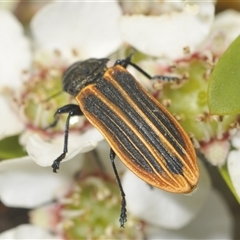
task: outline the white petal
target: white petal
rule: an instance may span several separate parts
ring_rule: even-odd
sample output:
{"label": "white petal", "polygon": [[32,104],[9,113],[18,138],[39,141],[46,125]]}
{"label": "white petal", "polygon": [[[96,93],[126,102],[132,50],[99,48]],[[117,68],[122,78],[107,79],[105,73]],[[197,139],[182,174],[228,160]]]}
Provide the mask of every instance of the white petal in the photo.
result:
{"label": "white petal", "polygon": [[160,229],[155,233],[147,237],[148,240],[159,239],[183,239],[187,240],[198,239],[232,239],[233,229],[234,223],[229,209],[227,205],[224,201],[219,193],[212,189],[202,209],[199,213],[196,218],[192,221],[185,227],[181,229],[173,231],[172,230]]}
{"label": "white petal", "polygon": [[19,0],[14,0],[16,1],[1,1],[0,3],[0,7],[1,9],[5,9],[10,11],[14,11],[18,4],[19,4]]}
{"label": "white petal", "polygon": [[240,31],[240,14],[238,11],[232,10],[229,9],[218,14],[216,16],[214,23],[212,27],[212,31],[216,33],[223,34],[224,32],[224,35],[226,47],[239,35]]}
{"label": "white petal", "polygon": [[232,146],[235,148],[240,149],[240,131],[239,130],[232,136],[231,140]]}
{"label": "white petal", "polygon": [[[103,165],[104,171],[105,171],[114,178],[115,178],[114,172],[112,167],[112,163],[111,163],[109,155],[110,151],[110,147],[106,140],[99,142],[98,146],[96,148],[97,155],[100,161]],[[123,173],[126,169],[125,165],[122,162],[118,157],[117,155],[115,159],[115,164],[117,168],[119,174]]]}
{"label": "white petal", "polygon": [[18,134],[23,130],[24,130],[24,125],[20,120],[18,116],[14,113],[10,106],[5,97],[0,94],[0,104],[1,108],[0,121],[0,140],[6,137]]}
{"label": "white petal", "polygon": [[183,227],[190,223],[198,213],[202,207],[209,193],[210,189],[210,181],[204,166],[200,163],[201,170],[200,179],[197,189],[195,189],[193,193],[187,195],[181,194],[175,194],[166,192],[162,190],[156,188],[152,189],[144,182],[138,178],[128,170],[124,175],[122,183],[126,194],[128,210],[134,215],[141,219],[142,219],[151,224],[159,226],[170,229],[178,229]]}
{"label": "white petal", "polygon": [[59,227],[58,225],[61,220],[60,218],[59,220],[59,216],[61,213],[61,209],[59,208],[59,204],[53,203],[49,203],[51,204],[46,204],[37,208],[33,209],[28,213],[29,217],[29,222],[37,226],[42,227],[49,230],[50,231],[55,231],[60,228]]}
{"label": "white petal", "polygon": [[[42,139],[37,135],[32,135],[34,136],[29,137],[27,142],[26,149],[29,155],[35,162],[41,166],[51,166],[53,162],[63,151],[64,139],[64,135],[58,138],[53,140],[53,142],[47,142]],[[68,153],[63,161],[69,160],[76,156],[77,154],[82,153],[89,151],[93,149],[98,145],[96,144],[104,138],[96,128],[92,128],[82,134],[69,134]]]}
{"label": "white petal", "polygon": [[57,174],[53,173],[51,168],[45,168],[41,167],[36,164],[28,157],[23,157],[23,158],[11,160],[1,161],[0,166],[0,196],[1,200],[6,206],[15,207],[19,207],[32,208],[48,202],[52,200],[57,196],[63,193],[66,187],[71,183],[73,176],[80,167],[82,162],[81,160],[68,163],[62,163],[62,169],[64,169]]}
{"label": "white petal", "polygon": [[0,9],[0,30],[1,34],[0,49],[0,72],[1,86],[18,87],[22,84],[21,80],[23,76],[23,71],[29,70],[31,62],[31,57],[30,44],[28,40],[23,33],[23,28],[15,17],[11,13],[4,10]]}
{"label": "white petal", "polygon": [[228,140],[219,140],[215,139],[201,148],[202,151],[209,162],[214,166],[218,166],[220,167],[224,165],[226,161],[227,156],[229,152],[230,146],[230,144]]}
{"label": "white petal", "polygon": [[183,48],[188,46],[193,53],[207,36],[214,18],[214,4],[210,3],[198,3],[199,9],[198,13],[189,13],[189,8],[185,7],[182,12],[173,12],[159,16],[145,16],[141,15],[125,16],[121,17],[121,27],[123,38],[125,41],[140,51],[146,54],[158,57],[180,58],[184,56]]}
{"label": "white petal", "polygon": [[229,154],[227,163],[228,169],[229,174],[233,185],[239,197],[240,197],[240,151],[235,150],[231,150]]}
{"label": "white petal", "polygon": [[72,57],[72,50],[76,50],[79,54],[80,58],[99,57],[104,57],[117,50],[121,43],[120,33],[118,26],[118,21],[121,15],[121,11],[118,3],[114,1],[110,2],[82,2],[56,2],[45,6],[35,15],[31,23],[31,28],[38,48],[48,50],[46,51],[59,50],[63,56],[68,58]]}
{"label": "white petal", "polygon": [[27,224],[23,224],[17,227],[6,231],[1,233],[0,235],[0,239],[5,239],[3,240],[10,239],[8,240],[21,239],[32,239],[36,240],[41,239],[59,239],[59,237],[55,236],[49,232],[39,227],[33,225]]}

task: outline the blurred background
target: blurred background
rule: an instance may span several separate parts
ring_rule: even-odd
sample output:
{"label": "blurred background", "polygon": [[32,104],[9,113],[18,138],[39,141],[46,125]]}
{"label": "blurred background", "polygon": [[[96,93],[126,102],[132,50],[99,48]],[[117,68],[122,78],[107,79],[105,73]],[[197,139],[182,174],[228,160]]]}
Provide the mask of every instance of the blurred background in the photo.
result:
{"label": "blurred background", "polygon": [[[209,164],[206,164],[208,171],[213,183],[214,188],[220,193],[226,202],[230,209],[234,219],[234,239],[240,239],[240,208],[239,204],[220,175],[217,169]],[[23,223],[28,223],[29,220],[28,215],[29,209],[19,208],[13,208],[7,207],[0,202],[0,233],[6,230],[10,229],[19,225]],[[12,4],[15,5],[11,7],[12,11],[28,32],[28,25],[32,17],[35,13],[49,1],[19,1]],[[223,11],[227,9],[234,9],[240,12],[240,1],[217,1],[216,8],[216,14]],[[0,1],[0,8],[5,6],[5,1]]]}

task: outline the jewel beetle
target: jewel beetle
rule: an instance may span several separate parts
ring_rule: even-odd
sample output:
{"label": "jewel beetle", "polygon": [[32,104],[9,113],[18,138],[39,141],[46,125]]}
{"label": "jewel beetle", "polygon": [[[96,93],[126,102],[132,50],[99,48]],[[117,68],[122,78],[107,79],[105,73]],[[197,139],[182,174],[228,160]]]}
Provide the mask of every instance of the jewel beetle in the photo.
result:
{"label": "jewel beetle", "polygon": [[68,138],[70,117],[84,115],[92,125],[96,127],[102,134],[110,145],[110,158],[120,191],[122,197],[120,219],[120,226],[124,228],[124,224],[127,220],[127,215],[125,194],[114,161],[116,154],[126,166],[129,169],[140,178],[152,186],[174,193],[187,193],[192,191],[196,187],[199,177],[199,170],[196,158],[195,150],[190,139],[179,123],[166,109],[163,105],[145,90],[127,70],[127,66],[130,65],[150,79],[172,80],[174,78],[160,75],[152,77],[137,65],[131,62],[131,55],[125,59],[117,60],[113,66],[108,68],[106,64],[110,60],[106,58],[98,59],[93,58],[83,61],[77,62],[70,66],[65,72],[63,76],[63,90],[74,96],[78,104],[69,104],[62,107],[57,110],[54,116],[55,120],[51,127],[57,124],[59,114],[68,114],[65,131],[63,152],[52,164],[53,171],[56,173],[60,166],[60,162],[64,159],[68,150]]}

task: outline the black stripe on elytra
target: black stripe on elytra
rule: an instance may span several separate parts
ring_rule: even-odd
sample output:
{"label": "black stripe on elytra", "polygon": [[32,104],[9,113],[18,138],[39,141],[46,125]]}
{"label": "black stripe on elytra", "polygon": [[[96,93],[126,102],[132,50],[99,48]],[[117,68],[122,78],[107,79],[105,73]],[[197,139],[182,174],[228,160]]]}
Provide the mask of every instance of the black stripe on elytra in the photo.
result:
{"label": "black stripe on elytra", "polygon": [[[177,151],[181,156],[186,156],[185,148],[185,144],[184,140],[178,130],[168,117],[161,111],[159,111],[159,107],[152,101],[148,97],[139,87],[136,83],[134,78],[130,74],[123,71],[116,70],[114,69],[113,73],[113,77],[121,86],[124,90],[131,98],[140,109],[144,109],[149,119],[158,129]],[[173,159],[165,158],[167,162],[168,169],[172,172],[181,174],[183,165],[179,159]],[[162,123],[164,126],[163,128]]]}
{"label": "black stripe on elytra", "polygon": [[[178,152],[181,156],[185,155],[185,151],[182,151],[182,148],[185,149],[185,142],[178,130],[168,117],[169,116],[165,115],[162,111],[159,111],[159,109],[157,105],[149,99],[147,95],[142,92],[142,91],[136,83],[134,78],[129,74],[125,72],[117,70],[113,72],[113,77],[121,86],[127,94],[129,94],[134,101],[138,106],[138,107],[142,109],[146,109],[149,113],[147,114],[149,118],[160,131],[164,134],[165,130],[162,131],[162,123],[165,127],[170,133],[165,136],[170,143],[176,148]],[[179,142],[181,146],[180,148],[179,146]]]}
{"label": "black stripe on elytra", "polygon": [[[143,144],[137,137],[131,129],[122,121],[118,117],[114,112],[95,95],[88,94],[86,98],[83,99],[85,109],[100,121],[103,126],[105,131],[113,138],[114,138],[115,144],[119,146],[125,154],[127,154],[129,159],[132,161],[145,171],[153,173],[152,167],[145,161],[144,156],[151,162],[155,161],[153,156]],[[155,166],[157,171],[159,172],[163,171],[159,165]]]}
{"label": "black stripe on elytra", "polygon": [[[122,110],[133,125],[135,129],[137,129],[152,147],[154,147],[159,154],[162,155],[166,162],[167,167],[171,173],[178,174],[182,174],[183,170],[182,169],[183,165],[179,159],[165,148],[163,143],[162,143],[157,135],[141,116],[137,112],[127,101],[121,94],[118,89],[114,87],[111,83],[103,79],[103,81],[98,81],[97,86],[98,90],[112,103],[114,104]],[[151,164],[157,169],[159,166],[159,162],[154,158],[152,158],[147,160],[151,162]],[[168,132],[160,125],[159,127],[162,134],[166,137],[168,136]],[[144,110],[146,109],[140,108]]]}

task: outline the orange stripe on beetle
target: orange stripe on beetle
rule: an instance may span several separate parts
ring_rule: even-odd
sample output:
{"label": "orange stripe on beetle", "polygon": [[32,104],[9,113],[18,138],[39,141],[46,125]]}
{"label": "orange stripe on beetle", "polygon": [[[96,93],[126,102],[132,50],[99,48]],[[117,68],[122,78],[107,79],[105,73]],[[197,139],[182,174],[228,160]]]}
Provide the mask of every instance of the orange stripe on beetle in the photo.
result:
{"label": "orange stripe on beetle", "polygon": [[134,79],[126,69],[119,65],[117,65],[105,71],[102,79],[96,83],[92,83],[82,89],[76,97],[76,99],[83,113],[87,118],[104,136],[113,150],[128,168],[139,177],[148,183],[156,187],[172,192],[184,193],[192,191],[198,182],[199,174],[195,151],[189,138],[175,118],[153,97]]}

